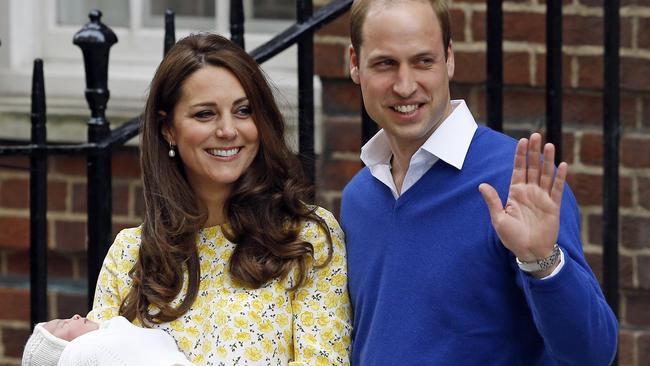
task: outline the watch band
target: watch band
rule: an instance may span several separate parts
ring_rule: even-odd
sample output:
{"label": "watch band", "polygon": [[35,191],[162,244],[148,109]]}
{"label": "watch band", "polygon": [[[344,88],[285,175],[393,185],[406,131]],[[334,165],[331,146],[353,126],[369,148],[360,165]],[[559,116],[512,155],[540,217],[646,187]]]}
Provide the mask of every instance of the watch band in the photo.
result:
{"label": "watch band", "polygon": [[516,261],[520,269],[525,272],[530,273],[543,271],[553,267],[557,262],[560,257],[560,249],[557,243],[553,247],[552,253],[548,257],[535,261],[527,262],[523,262],[516,258]]}

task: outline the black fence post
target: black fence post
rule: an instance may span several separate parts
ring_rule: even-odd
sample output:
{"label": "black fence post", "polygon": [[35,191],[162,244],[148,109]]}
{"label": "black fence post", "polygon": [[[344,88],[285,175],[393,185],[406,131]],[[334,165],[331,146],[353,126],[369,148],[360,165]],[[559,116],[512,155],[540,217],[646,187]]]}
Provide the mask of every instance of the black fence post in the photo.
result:
{"label": "black fence post", "polygon": [[[117,42],[117,38],[111,29],[107,27],[100,21],[102,14],[99,10],[92,10],[89,15],[90,21],[74,36],[73,43],[82,49],[86,76],[86,85],[85,96],[91,111],[91,117],[88,122],[88,142],[93,143],[98,143],[110,136],[111,131],[105,115],[106,104],[109,98],[109,91],[107,87],[109,48]],[[111,169],[111,153],[110,146],[105,148],[97,147],[89,152],[88,158],[87,185],[87,208],[88,212],[87,233],[88,261],[88,286],[89,308],[91,308],[98,275],[104,258],[110,246],[112,238],[111,201],[112,196]]]}
{"label": "black fence post", "polygon": [[45,151],[46,139],[46,106],[43,67],[42,59],[35,59],[33,69],[31,104],[31,145],[36,148],[30,153],[30,175],[29,186],[30,192],[29,196],[30,208],[30,314],[32,331],[36,324],[47,320],[47,221],[46,215],[47,205],[47,156]]}
{"label": "black fence post", "polygon": [[619,225],[619,159],[620,125],[619,116],[620,98],[619,69],[620,63],[619,56],[620,36],[619,0],[606,0],[604,6],[604,25],[605,29],[604,52],[604,92],[603,121],[604,165],[603,184],[603,224],[602,228],[603,242],[603,277],[604,293],[608,303],[618,318],[619,312],[619,254],[618,247]]}
{"label": "black fence post", "polygon": [[175,43],[175,22],[174,11],[170,9],[166,9],[165,14],[165,24],[164,47],[164,55],[166,55],[171,48]]}
{"label": "black fence post", "polygon": [[487,125],[497,131],[503,131],[503,50],[502,46],[503,40],[503,23],[502,0],[488,0],[487,5],[487,110]]}
{"label": "black fence post", "polygon": [[[314,140],[314,95],[313,88],[314,66],[313,41],[313,31],[309,31],[304,33],[299,39],[297,43],[298,47],[298,99],[299,143],[299,155],[306,176],[311,183],[315,183],[315,163]],[[311,0],[299,0],[297,3],[297,23],[301,24],[307,21],[313,15],[313,5]]]}
{"label": "black fence post", "polygon": [[230,0],[230,23],[231,41],[237,44],[243,49],[245,49],[244,32],[244,13],[243,4],[242,0]]}
{"label": "black fence post", "polygon": [[562,50],[562,1],[547,1],[546,28],[546,127],[547,134],[546,140],[554,144],[556,152],[555,159],[555,165],[559,164],[562,160]]}

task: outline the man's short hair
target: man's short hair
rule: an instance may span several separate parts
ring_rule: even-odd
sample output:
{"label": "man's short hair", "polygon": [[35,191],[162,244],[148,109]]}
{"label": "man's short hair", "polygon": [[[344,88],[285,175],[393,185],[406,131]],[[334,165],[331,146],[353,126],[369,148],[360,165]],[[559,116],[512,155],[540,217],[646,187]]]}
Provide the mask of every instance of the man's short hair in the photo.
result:
{"label": "man's short hair", "polygon": [[451,22],[449,10],[445,0],[354,0],[351,9],[350,32],[352,45],[356,53],[360,55],[361,47],[363,42],[362,35],[362,30],[366,16],[371,6],[385,6],[414,1],[418,1],[424,3],[429,3],[437,16],[442,32],[445,57],[447,57],[447,53],[451,40]]}

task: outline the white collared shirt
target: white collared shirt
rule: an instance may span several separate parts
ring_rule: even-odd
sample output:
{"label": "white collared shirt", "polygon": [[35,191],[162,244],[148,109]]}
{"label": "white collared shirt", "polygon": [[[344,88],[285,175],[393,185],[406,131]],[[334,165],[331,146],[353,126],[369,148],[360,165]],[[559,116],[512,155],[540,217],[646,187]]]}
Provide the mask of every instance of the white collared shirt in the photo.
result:
{"label": "white collared shirt", "polygon": [[440,159],[460,170],[463,165],[469,146],[475,132],[478,127],[471,113],[463,100],[451,100],[452,112],[439,126],[411,158],[407,172],[403,182],[401,192],[398,192],[392,176],[390,163],[392,154],[387,137],[382,128],[378,133],[362,147],[361,159],[368,168],[373,176],[389,187],[395,199],[408,190]]}
{"label": "white collared shirt", "polygon": [[[478,126],[464,100],[451,100],[452,112],[438,127],[411,158],[407,172],[402,185],[401,192],[398,192],[391,173],[391,160],[392,154],[385,131],[381,130],[370,139],[361,149],[361,159],[368,168],[373,176],[389,188],[396,199],[410,188],[440,159],[461,170],[472,139]],[[552,273],[542,279],[549,279],[558,273],[564,264],[564,253],[561,249],[559,264]]]}

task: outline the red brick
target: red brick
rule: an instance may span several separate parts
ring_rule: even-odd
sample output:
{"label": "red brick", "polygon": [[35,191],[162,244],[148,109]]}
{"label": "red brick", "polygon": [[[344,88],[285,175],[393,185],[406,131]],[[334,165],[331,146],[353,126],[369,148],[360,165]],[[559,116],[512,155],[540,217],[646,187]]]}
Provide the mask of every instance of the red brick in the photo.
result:
{"label": "red brick", "polygon": [[526,52],[506,52],[504,55],[503,73],[504,83],[510,85],[530,85],[530,55]]}
{"label": "red brick", "polygon": [[30,228],[29,223],[29,219],[25,218],[19,218],[13,217],[9,218],[5,217],[1,217],[0,220],[0,243],[0,247],[5,248],[25,249],[29,247],[29,232]]}
{"label": "red brick", "polygon": [[338,190],[342,190],[349,181],[362,167],[361,162],[357,161],[330,160],[323,168],[323,173],[322,181],[325,181],[324,189]]}
{"label": "red brick", "polygon": [[602,88],[604,81],[603,56],[576,56],[578,63],[578,87],[583,88]]}
{"label": "red brick", "polygon": [[86,294],[57,293],[56,296],[56,301],[55,318],[69,318],[75,315],[75,314],[84,315],[89,311],[88,306],[88,299]]}
{"label": "red brick", "polygon": [[67,183],[60,181],[49,181],[47,186],[48,190],[47,195],[47,208],[49,212],[56,211],[66,211],[67,189]]}
{"label": "red brick", "polygon": [[115,152],[112,157],[112,173],[113,177],[128,178],[140,178],[141,175],[137,150],[130,148],[125,148]]}
{"label": "red brick", "polygon": [[144,197],[143,190],[142,186],[138,185],[135,188],[134,193],[134,197],[135,201],[134,210],[135,210],[134,215],[140,218],[144,217],[145,204],[144,206]]}
{"label": "red brick", "polygon": [[650,332],[646,331],[639,336],[637,340],[638,350],[638,360],[643,361],[650,360]]}
{"label": "red brick", "polygon": [[18,320],[29,321],[30,315],[30,300],[29,291],[25,289],[5,288],[0,288],[0,320]]}
{"label": "red brick", "polygon": [[486,81],[486,64],[485,53],[481,52],[461,52],[457,51],[454,53],[455,67],[455,72],[453,78],[453,82],[466,83],[481,83]]}
{"label": "red brick", "polygon": [[20,170],[29,170],[30,166],[30,162],[28,157],[22,156],[0,156],[0,165],[3,169],[12,168]]}
{"label": "red brick", "polygon": [[587,240],[589,244],[596,245],[602,245],[603,242],[602,233],[603,220],[601,215],[589,215],[587,218],[588,227]]}
{"label": "red brick", "polygon": [[129,215],[129,188],[128,183],[122,182],[113,182],[112,191],[112,213],[115,215]]}
{"label": "red brick", "polygon": [[2,327],[2,343],[4,347],[4,357],[15,357],[22,358],[22,354],[27,340],[31,334],[29,327],[22,328]]}
{"label": "red brick", "polygon": [[648,311],[648,304],[650,304],[650,293],[633,291],[624,293],[627,303],[625,315],[624,319],[626,324],[632,324],[638,326],[643,326],[647,327],[650,326],[650,311]]}
{"label": "red brick", "polygon": [[346,38],[349,42],[349,34],[350,12],[348,11],[336,18],[316,32],[316,41],[321,36],[327,36],[329,37],[334,36]]}
{"label": "red brick", "polygon": [[466,22],[465,15],[464,11],[457,9],[450,9],[451,23],[451,36],[453,42],[465,42],[465,36],[464,31]]}
{"label": "red brick", "polygon": [[536,43],[545,43],[546,23],[545,14],[528,12],[512,12],[504,11],[503,16],[503,31],[504,41],[518,41]]}
{"label": "red brick", "polygon": [[[563,123],[566,125],[572,125],[602,126],[603,116],[603,99],[601,93],[579,92],[565,92],[563,95]],[[628,127],[634,127],[636,124],[636,99],[632,94],[623,93],[620,97],[619,120],[621,126]]]}
{"label": "red brick", "polygon": [[650,290],[650,255],[643,255],[639,254],[636,258],[637,264],[636,269],[637,267],[637,272],[639,284],[639,288],[647,290]]}
{"label": "red brick", "polygon": [[325,143],[324,145],[327,156],[334,152],[340,152],[359,153],[361,146],[361,127],[360,118],[334,117],[328,119],[325,124]]}
{"label": "red brick", "polygon": [[644,178],[640,177],[638,181],[638,185],[639,203],[640,206],[646,209],[650,209],[650,178]]}
{"label": "red brick", "polygon": [[543,91],[538,89],[506,89],[504,92],[504,107],[503,112],[505,121],[520,124],[530,123],[534,125],[539,126],[544,123],[545,109],[545,100]]}
{"label": "red brick", "polygon": [[55,244],[57,249],[63,252],[76,252],[85,250],[86,246],[86,223],[81,221],[55,221],[54,225],[55,229],[55,237],[56,239]]}
{"label": "red brick", "polygon": [[347,77],[348,73],[348,67],[346,63],[346,54],[348,51],[347,45],[339,44],[317,44],[314,48],[314,66],[315,74],[325,77]]}
{"label": "red brick", "polygon": [[650,83],[650,60],[630,57],[621,57],[620,62],[620,74],[621,78],[620,82],[621,88],[635,90],[647,90]]}
{"label": "red brick", "polygon": [[[72,262],[72,258],[68,255],[49,250],[47,254],[48,272],[48,277],[72,277],[73,273]],[[30,273],[29,251],[18,251],[7,254],[7,269],[10,274],[15,275],[29,275]]]}
{"label": "red brick", "polygon": [[360,88],[349,79],[342,79],[322,78],[323,98],[323,112],[327,115],[339,115],[343,114],[360,115],[361,97]]}
{"label": "red brick", "polygon": [[650,128],[650,97],[646,96],[645,95],[642,99],[641,97],[642,105],[642,117],[641,122],[643,127],[648,128]]}
{"label": "red brick", "polygon": [[[577,200],[580,205],[597,206],[602,205],[603,195],[603,176],[599,174],[577,173],[570,173],[568,177],[568,181],[572,190],[575,195]],[[626,177],[620,177],[619,186],[619,205],[622,207],[632,207],[632,182],[630,178]]]}
{"label": "red brick", "polygon": [[562,138],[562,161],[566,162],[569,164],[574,164],[574,155],[573,150],[574,152],[575,137],[573,133],[569,132],[564,132]]}
{"label": "red brick", "polygon": [[[536,60],[535,83],[541,87],[545,87],[547,83],[547,68],[546,63],[547,59],[547,55],[545,54],[536,54]],[[562,88],[571,88],[571,61],[574,56],[566,55],[562,55]]]}
{"label": "red brick", "polygon": [[[632,5],[644,5],[642,4],[650,5],[650,0],[621,0],[620,2],[621,6]],[[591,6],[602,7],[604,2],[604,0],[579,0],[579,1],[582,5]]]}
{"label": "red brick", "polygon": [[49,158],[50,164],[48,171],[51,173],[56,173],[75,176],[87,176],[87,161],[85,157],[79,156],[74,157],[68,156],[58,156],[50,159]]}
{"label": "red brick", "polygon": [[602,166],[603,162],[603,146],[602,135],[598,134],[587,134],[587,133],[582,136],[579,155],[582,163],[587,165]]}
{"label": "red brick", "polygon": [[79,273],[79,278],[83,279],[87,278],[87,269],[88,263],[87,258],[87,254],[86,252],[82,252],[75,256],[73,259],[78,269]]}
{"label": "red brick", "polygon": [[631,249],[639,249],[650,248],[650,218],[625,215],[621,215],[620,221],[621,239],[621,244],[625,247]]}
{"label": "red brick", "polygon": [[563,45],[602,45],[603,41],[603,21],[602,17],[594,16],[568,15],[563,15]]}
{"label": "red brick", "polygon": [[630,331],[621,329],[619,334],[618,355],[618,359],[619,365],[633,365],[635,357],[635,351],[634,347],[635,339],[634,333]]}
{"label": "red brick", "polygon": [[0,182],[0,205],[4,207],[22,209],[29,208],[29,183],[28,179],[13,178],[9,178]]}
{"label": "red brick", "polygon": [[627,137],[623,136],[620,142],[620,150],[621,152],[620,161],[622,165],[633,168],[646,168],[650,167],[650,137],[640,138],[642,137]]}
{"label": "red brick", "polygon": [[646,49],[650,48],[650,33],[646,31],[650,28],[650,18],[645,18],[639,17],[638,20],[639,30],[646,30],[644,31],[639,31],[637,35],[638,39],[638,47],[641,48],[646,48]]}
{"label": "red brick", "polygon": [[[619,286],[622,288],[632,288],[633,286],[634,273],[633,268],[633,257],[622,255],[619,258]],[[585,253],[585,258],[600,283],[602,284],[602,278],[603,258],[601,253]]]}
{"label": "red brick", "polygon": [[74,183],[72,186],[72,211],[75,212],[85,213],[87,210],[87,197],[86,182],[82,183]]}

